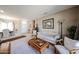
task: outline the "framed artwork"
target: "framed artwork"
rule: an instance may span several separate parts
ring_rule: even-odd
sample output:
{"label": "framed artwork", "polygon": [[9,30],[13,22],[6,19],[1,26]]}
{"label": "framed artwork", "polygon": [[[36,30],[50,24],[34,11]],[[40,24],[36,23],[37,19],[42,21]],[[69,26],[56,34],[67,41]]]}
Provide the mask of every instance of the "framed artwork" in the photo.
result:
{"label": "framed artwork", "polygon": [[42,23],[43,29],[54,29],[54,18],[50,18],[50,19],[43,20]]}

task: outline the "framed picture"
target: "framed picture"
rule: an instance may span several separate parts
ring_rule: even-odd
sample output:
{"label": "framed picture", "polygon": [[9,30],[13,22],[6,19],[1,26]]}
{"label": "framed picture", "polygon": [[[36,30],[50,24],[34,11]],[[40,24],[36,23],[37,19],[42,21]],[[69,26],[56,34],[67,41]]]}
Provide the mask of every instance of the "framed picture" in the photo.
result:
{"label": "framed picture", "polygon": [[50,19],[43,20],[42,23],[43,29],[54,29],[54,18],[50,18]]}

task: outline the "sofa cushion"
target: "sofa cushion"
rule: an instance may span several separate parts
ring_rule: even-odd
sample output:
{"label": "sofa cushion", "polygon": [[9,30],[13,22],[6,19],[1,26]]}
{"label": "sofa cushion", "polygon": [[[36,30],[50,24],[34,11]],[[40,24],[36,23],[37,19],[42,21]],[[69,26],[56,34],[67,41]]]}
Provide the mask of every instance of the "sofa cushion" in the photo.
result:
{"label": "sofa cushion", "polygon": [[74,48],[79,49],[79,41],[77,40],[72,40],[74,47]]}
{"label": "sofa cushion", "polygon": [[52,37],[46,36],[41,34],[37,36],[39,38],[48,42],[53,43],[51,44],[56,44],[56,39]]}
{"label": "sofa cushion", "polygon": [[77,43],[78,45],[79,41],[70,39],[71,38],[65,37],[64,40],[64,46],[69,50],[70,50],[74,49],[79,48],[79,45],[77,48]]}
{"label": "sofa cushion", "polygon": [[65,37],[64,40],[64,45],[67,49],[72,50],[73,46],[72,48],[72,39],[71,39],[67,37]]}
{"label": "sofa cushion", "polygon": [[58,34],[56,34],[50,35],[44,32],[38,32],[38,33],[37,37],[47,41],[51,43],[56,44],[56,40],[61,36]]}
{"label": "sofa cushion", "polygon": [[54,31],[43,30],[43,29],[38,32],[39,33],[44,35],[48,35],[46,36],[51,35],[57,35],[58,33]]}
{"label": "sofa cushion", "polygon": [[60,45],[55,45],[55,47],[58,51],[60,54],[69,54],[69,52],[64,46]]}

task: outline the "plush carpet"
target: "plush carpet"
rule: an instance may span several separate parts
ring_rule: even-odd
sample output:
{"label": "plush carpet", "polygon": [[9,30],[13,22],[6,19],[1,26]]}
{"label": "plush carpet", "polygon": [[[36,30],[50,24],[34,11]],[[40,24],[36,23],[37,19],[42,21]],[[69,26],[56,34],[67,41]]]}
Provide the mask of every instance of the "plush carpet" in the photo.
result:
{"label": "plush carpet", "polygon": [[[12,41],[11,44],[11,54],[39,54],[39,52],[35,49],[28,45],[28,42],[31,38],[31,36],[27,36],[18,40]],[[42,53],[43,54],[54,54],[54,47],[51,45],[50,44],[48,49],[47,47]]]}

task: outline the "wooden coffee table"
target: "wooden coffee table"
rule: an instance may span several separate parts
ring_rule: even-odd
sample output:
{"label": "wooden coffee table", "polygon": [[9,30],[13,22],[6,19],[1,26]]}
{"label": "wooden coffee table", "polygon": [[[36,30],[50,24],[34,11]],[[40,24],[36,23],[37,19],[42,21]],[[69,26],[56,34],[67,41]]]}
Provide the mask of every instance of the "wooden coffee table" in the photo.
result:
{"label": "wooden coffee table", "polygon": [[43,50],[49,47],[49,43],[38,38],[39,39],[32,38],[34,39],[29,40],[28,44],[34,48],[38,51],[39,51],[40,54],[42,51],[45,51]]}

